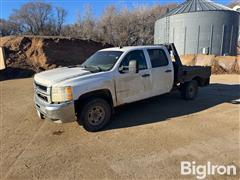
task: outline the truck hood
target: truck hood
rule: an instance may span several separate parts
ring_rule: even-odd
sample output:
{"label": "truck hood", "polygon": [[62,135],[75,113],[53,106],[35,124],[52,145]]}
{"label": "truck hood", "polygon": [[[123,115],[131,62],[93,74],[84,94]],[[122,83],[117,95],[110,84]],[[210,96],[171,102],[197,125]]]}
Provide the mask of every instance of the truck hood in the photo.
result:
{"label": "truck hood", "polygon": [[37,74],[34,76],[34,80],[39,83],[47,86],[51,86],[56,83],[58,83],[65,80],[81,76],[88,74],[92,73],[91,72],[84,69],[85,68],[79,67],[61,67],[63,68],[59,68],[42,72]]}

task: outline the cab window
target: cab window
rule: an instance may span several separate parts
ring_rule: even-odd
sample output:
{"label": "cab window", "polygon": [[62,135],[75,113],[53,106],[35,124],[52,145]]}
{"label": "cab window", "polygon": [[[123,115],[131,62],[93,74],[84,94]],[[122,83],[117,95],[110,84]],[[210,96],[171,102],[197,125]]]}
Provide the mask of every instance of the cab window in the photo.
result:
{"label": "cab window", "polygon": [[152,66],[152,68],[155,68],[163,66],[167,66],[168,64],[168,59],[163,49],[148,49],[147,51],[149,55]]}
{"label": "cab window", "polygon": [[126,70],[128,69],[129,61],[134,60],[136,60],[138,64],[139,70],[142,70],[147,69],[147,65],[144,53],[142,50],[136,50],[129,52],[124,58],[121,63],[120,66],[120,68]]}

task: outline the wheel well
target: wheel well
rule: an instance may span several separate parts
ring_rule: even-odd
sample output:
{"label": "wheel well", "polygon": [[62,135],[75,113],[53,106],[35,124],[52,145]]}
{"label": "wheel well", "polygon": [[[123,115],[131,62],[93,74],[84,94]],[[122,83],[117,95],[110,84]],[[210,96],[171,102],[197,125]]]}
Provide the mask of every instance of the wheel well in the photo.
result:
{"label": "wheel well", "polygon": [[201,78],[197,76],[198,77],[194,77],[193,80],[197,81],[198,85],[202,84],[201,83]]}
{"label": "wheel well", "polygon": [[203,86],[209,84],[209,78],[202,78],[198,76],[197,75],[194,79],[193,77],[193,80],[196,80],[199,86]]}
{"label": "wheel well", "polygon": [[97,90],[86,93],[80,96],[76,102],[75,100],[75,106],[76,106],[78,107],[74,109],[82,108],[81,107],[81,105],[85,103],[87,99],[92,98],[100,98],[104,99],[109,103],[111,107],[113,107],[113,103],[112,96],[111,92],[107,89],[103,89],[101,90]]}

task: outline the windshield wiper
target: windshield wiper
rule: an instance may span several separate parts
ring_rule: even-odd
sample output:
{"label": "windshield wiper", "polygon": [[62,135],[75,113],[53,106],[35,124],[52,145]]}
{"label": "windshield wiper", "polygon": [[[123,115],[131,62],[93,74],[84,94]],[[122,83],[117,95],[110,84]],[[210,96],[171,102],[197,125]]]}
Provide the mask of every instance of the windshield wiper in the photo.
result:
{"label": "windshield wiper", "polygon": [[87,69],[91,68],[89,69],[93,68],[99,71],[103,71],[103,70],[100,66],[94,65],[92,65],[88,66],[84,65],[79,66]]}
{"label": "windshield wiper", "polygon": [[85,65],[80,65],[80,67],[87,68],[87,66]]}
{"label": "windshield wiper", "polygon": [[92,66],[98,69],[99,71],[103,71],[103,69],[99,66]]}
{"label": "windshield wiper", "polygon": [[68,65],[70,66],[66,66],[69,68],[82,67],[78,65]]}

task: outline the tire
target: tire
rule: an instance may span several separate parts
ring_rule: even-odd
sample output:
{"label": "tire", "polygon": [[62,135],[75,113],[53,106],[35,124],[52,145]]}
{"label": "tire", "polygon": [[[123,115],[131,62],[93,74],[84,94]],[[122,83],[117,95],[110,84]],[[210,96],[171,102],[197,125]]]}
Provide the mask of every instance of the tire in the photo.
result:
{"label": "tire", "polygon": [[181,90],[181,95],[183,99],[187,100],[191,100],[195,99],[198,93],[198,84],[196,80],[192,80],[192,81],[187,82],[182,85]]}
{"label": "tire", "polygon": [[100,130],[110,121],[111,117],[111,108],[108,102],[105,100],[101,98],[90,98],[92,99],[87,99],[84,104],[80,111],[80,112],[77,113],[78,117],[78,119],[83,126],[85,130],[92,132],[95,132]]}

